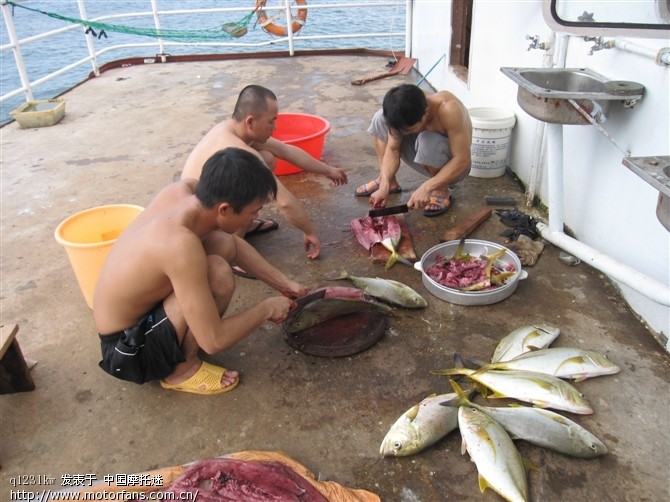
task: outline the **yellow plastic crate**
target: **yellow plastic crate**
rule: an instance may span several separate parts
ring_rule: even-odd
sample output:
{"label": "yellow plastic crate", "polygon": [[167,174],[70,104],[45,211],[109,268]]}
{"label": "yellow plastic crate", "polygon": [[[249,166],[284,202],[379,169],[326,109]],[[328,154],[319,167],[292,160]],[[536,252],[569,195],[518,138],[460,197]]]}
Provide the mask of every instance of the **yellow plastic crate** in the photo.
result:
{"label": "yellow plastic crate", "polygon": [[48,100],[29,101],[14,110],[10,113],[19,124],[21,128],[35,128],[55,125],[62,119],[65,113],[65,100],[56,98]]}

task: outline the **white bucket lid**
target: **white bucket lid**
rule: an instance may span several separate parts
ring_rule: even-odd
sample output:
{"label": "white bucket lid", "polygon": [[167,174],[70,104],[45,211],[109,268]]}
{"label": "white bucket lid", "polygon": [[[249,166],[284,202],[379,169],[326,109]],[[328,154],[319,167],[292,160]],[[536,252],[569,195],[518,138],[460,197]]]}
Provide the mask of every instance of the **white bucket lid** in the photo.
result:
{"label": "white bucket lid", "polygon": [[514,112],[510,110],[490,107],[477,107],[468,109],[473,127],[486,129],[495,128],[510,128],[514,126],[516,120]]}

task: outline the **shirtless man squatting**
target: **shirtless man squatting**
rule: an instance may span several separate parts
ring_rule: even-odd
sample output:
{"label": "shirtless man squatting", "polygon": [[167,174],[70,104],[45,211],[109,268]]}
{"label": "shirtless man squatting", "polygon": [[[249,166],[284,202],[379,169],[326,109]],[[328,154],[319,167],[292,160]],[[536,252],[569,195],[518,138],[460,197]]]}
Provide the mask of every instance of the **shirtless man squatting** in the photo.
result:
{"label": "shirtless man squatting", "polygon": [[[282,323],[296,303],[290,299],[305,295],[306,289],[269,264],[252,246],[234,234],[241,228],[247,228],[264,205],[277,195],[276,178],[255,155],[237,148],[229,148],[215,153],[205,163],[200,180],[186,179],[173,183],[161,191],[141,214],[131,223],[114,244],[101,270],[94,294],[93,316],[101,341],[102,356],[101,368],[118,378],[139,383],[158,379],[163,388],[199,394],[217,394],[231,390],[239,383],[238,373],[199,360],[198,349],[210,354],[222,352],[248,336],[265,321]],[[235,289],[235,279],[231,267],[234,262],[244,267],[283,295],[264,299],[245,311],[223,317]]]}
{"label": "shirtless man squatting", "polygon": [[453,199],[449,191],[449,186],[463,180],[469,174],[471,163],[472,126],[467,109],[454,95],[446,91],[427,93],[415,85],[403,84],[389,90],[384,97],[382,109],[377,111],[368,130],[372,137],[380,168],[379,177],[357,188],[355,196],[370,196],[370,204],[374,207],[385,207],[389,194],[401,192],[396,176],[402,158],[410,167],[428,178],[411,195],[407,204],[410,209],[424,208],[424,216],[437,216],[447,211]]}
{"label": "shirtless man squatting", "polygon": [[[227,147],[237,147],[248,151],[261,158],[270,169],[274,170],[277,158],[290,162],[305,171],[320,174],[329,178],[336,187],[348,182],[346,172],[328,165],[313,157],[298,147],[283,142],[272,137],[278,113],[278,103],[276,95],[270,90],[258,85],[248,85],[240,92],[231,118],[216,125],[208,132],[194,148],[187,159],[182,174],[182,178],[199,178],[204,161],[217,151]],[[320,252],[321,244],[315,228],[299,201],[280,181],[276,179],[278,188],[276,199],[277,206],[289,223],[302,231],[305,249],[308,258],[312,259],[317,258]],[[252,233],[259,233],[277,228],[277,223],[270,220],[253,221],[252,226],[241,230],[237,235],[244,236],[246,230]]]}

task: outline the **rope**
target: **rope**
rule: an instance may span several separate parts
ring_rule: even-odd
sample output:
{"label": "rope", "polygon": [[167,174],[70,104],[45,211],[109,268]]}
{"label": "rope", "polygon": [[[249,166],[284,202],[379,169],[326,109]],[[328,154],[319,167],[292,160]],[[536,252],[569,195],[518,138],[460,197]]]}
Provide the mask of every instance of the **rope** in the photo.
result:
{"label": "rope", "polygon": [[[216,40],[241,36],[246,33],[246,27],[255,13],[255,9],[238,22],[229,22],[217,27],[198,30],[177,30],[149,28],[140,28],[78,19],[21,5],[9,0],[5,2],[12,6],[39,13],[55,19],[81,25],[87,27],[86,34],[90,33],[94,36],[107,38],[106,31],[182,41],[207,40]],[[100,35],[95,34],[94,28],[100,30]]]}

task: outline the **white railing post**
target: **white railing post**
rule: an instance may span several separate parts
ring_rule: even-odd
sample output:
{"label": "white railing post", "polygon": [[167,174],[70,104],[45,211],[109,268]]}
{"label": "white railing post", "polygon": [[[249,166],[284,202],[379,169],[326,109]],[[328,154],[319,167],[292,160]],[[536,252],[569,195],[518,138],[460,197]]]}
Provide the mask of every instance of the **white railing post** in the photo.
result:
{"label": "white railing post", "polygon": [[[91,39],[86,33],[87,30],[84,30],[84,36],[91,61],[93,71],[96,77],[100,77],[100,73],[96,58],[95,48]],[[77,0],[81,20],[88,20],[87,15],[84,3],[84,0]]]}
{"label": "white railing post", "polygon": [[28,77],[14,26],[12,14],[10,7],[6,2],[2,2],[1,5],[2,11],[15,60],[17,68],[26,99],[26,101],[33,101],[33,96],[30,81]]}
{"label": "white railing post", "polygon": [[[161,29],[160,20],[158,14],[158,9],[157,0],[151,0],[152,11],[155,27],[158,33],[160,33],[160,27]],[[165,62],[165,51],[164,42],[162,37],[158,37],[160,55],[161,55],[162,62]]]}
{"label": "white railing post", "polygon": [[289,55],[293,57],[295,53],[294,48],[293,34],[292,23],[292,18],[290,4],[290,0],[285,0],[284,3],[285,9],[286,27],[288,39],[289,47]]}

